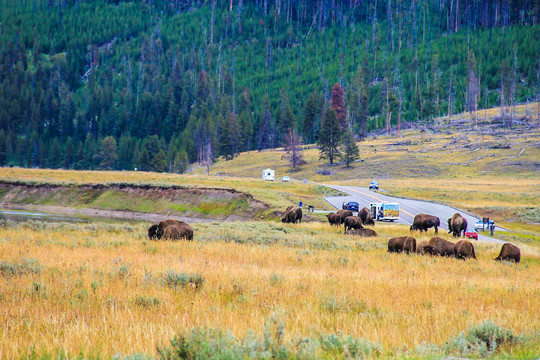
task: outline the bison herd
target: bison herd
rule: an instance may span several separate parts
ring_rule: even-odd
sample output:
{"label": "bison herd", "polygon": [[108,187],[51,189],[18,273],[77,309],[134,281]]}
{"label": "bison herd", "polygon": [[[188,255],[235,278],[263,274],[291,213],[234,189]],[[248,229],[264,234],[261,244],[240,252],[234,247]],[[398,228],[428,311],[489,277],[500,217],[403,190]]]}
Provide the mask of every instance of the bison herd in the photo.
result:
{"label": "bison herd", "polygon": [[[388,244],[388,252],[396,252],[415,253],[425,255],[433,255],[451,257],[463,260],[469,258],[476,259],[475,249],[472,243],[467,240],[460,240],[456,244],[437,236],[432,237],[429,241],[423,241],[418,244],[415,238],[411,236],[402,236],[389,239]],[[340,226],[344,225],[345,235],[356,235],[366,237],[378,237],[377,233],[373,230],[364,227],[364,225],[375,225],[368,208],[363,208],[358,212],[358,216],[354,216],[351,210],[340,210],[336,213],[331,213],[326,216],[330,225]],[[416,215],[410,228],[411,231],[418,230],[422,233],[433,227],[437,235],[440,226],[440,220],[438,217],[426,214]],[[457,212],[448,221],[448,233],[452,233],[454,237],[459,237],[464,236],[468,225],[466,219]],[[502,260],[520,262],[520,251],[518,247],[509,243],[503,245],[499,256],[494,260]]]}
{"label": "bison herd", "polygon": [[[464,260],[468,258],[476,259],[474,245],[468,240],[460,240],[456,244],[435,235],[428,241],[423,241],[418,244],[415,238],[411,236],[401,236],[388,239],[388,252],[401,253],[415,253],[423,255],[431,255],[451,257]],[[375,225],[368,208],[362,208],[355,217],[351,210],[340,210],[336,213],[331,213],[327,215],[328,222],[332,225],[340,226],[344,225],[345,230],[344,234],[365,237],[375,237],[379,236],[374,230],[364,227],[364,225]],[[190,225],[182,221],[169,219],[162,221],[158,224],[152,224],[148,230],[148,237],[153,240],[159,239],[174,240],[184,239],[193,241],[193,230]],[[425,214],[420,214],[415,216],[410,230],[426,231],[433,226],[437,235],[440,222],[438,217]],[[512,261],[519,263],[521,258],[520,249],[513,244],[505,243],[502,248],[498,257],[493,260],[502,261]],[[456,237],[460,237],[467,230],[467,220],[457,213],[448,220],[449,233]],[[300,223],[302,219],[302,209],[297,206],[288,206],[281,219],[283,223]]]}
{"label": "bison herd", "polygon": [[365,207],[358,211],[358,216],[354,216],[352,211],[348,210],[340,210],[336,213],[331,213],[327,215],[328,222],[332,225],[339,226],[344,225],[344,235],[356,235],[366,237],[378,237],[377,233],[373,230],[364,227],[364,225],[376,225],[368,209]]}

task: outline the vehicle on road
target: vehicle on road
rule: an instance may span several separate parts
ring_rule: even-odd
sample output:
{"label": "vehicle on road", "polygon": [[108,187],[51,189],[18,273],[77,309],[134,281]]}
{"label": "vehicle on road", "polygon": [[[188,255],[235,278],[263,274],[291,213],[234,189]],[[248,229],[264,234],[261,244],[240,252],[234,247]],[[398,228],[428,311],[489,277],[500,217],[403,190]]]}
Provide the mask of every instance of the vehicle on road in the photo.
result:
{"label": "vehicle on road", "polygon": [[492,220],[488,220],[488,222],[483,222],[481,219],[480,221],[476,222],[474,226],[474,230],[479,231],[483,231],[490,230],[491,227],[494,226],[494,221]]}
{"label": "vehicle on road", "polygon": [[343,202],[342,207],[343,210],[348,210],[358,212],[359,210],[359,206],[358,202]]}
{"label": "vehicle on road", "polygon": [[283,176],[282,178],[282,182],[290,182],[290,177],[288,176]]}
{"label": "vehicle on road", "polygon": [[275,171],[271,169],[266,169],[262,170],[262,179],[266,181],[274,181],[275,177]]}
{"label": "vehicle on road", "polygon": [[376,181],[371,181],[370,186],[369,184],[369,189],[372,190],[372,189],[377,190],[379,190],[379,183]]}
{"label": "vehicle on road", "polygon": [[396,202],[382,202],[380,203],[370,203],[370,211],[373,219],[380,221],[392,221],[399,220],[400,205]]}
{"label": "vehicle on road", "polygon": [[470,231],[466,231],[464,235],[466,238],[475,239],[473,240],[478,240],[478,234],[475,229]]}

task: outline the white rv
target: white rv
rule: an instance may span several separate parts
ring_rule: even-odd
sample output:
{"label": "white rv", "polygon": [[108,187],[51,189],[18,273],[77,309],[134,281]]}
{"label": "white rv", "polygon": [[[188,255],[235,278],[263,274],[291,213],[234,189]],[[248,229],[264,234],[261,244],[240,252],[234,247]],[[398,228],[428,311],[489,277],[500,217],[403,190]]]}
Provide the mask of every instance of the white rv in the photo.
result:
{"label": "white rv", "polygon": [[266,170],[262,170],[262,179],[266,181],[274,181],[275,177],[275,171],[271,169],[264,169]]}

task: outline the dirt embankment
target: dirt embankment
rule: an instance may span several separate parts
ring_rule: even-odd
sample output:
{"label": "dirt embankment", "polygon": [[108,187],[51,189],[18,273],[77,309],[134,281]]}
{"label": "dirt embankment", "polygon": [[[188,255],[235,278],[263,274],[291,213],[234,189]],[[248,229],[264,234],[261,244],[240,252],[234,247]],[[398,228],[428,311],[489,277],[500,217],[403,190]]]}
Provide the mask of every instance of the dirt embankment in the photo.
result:
{"label": "dirt embankment", "polygon": [[255,199],[249,194],[232,189],[206,188],[191,188],[172,185],[129,184],[123,183],[95,184],[75,184],[35,183],[0,181],[0,207],[6,208],[31,209],[58,213],[115,218],[149,220],[165,215],[178,218],[191,218],[203,220],[248,220],[261,215],[263,211],[268,210],[268,205]]}

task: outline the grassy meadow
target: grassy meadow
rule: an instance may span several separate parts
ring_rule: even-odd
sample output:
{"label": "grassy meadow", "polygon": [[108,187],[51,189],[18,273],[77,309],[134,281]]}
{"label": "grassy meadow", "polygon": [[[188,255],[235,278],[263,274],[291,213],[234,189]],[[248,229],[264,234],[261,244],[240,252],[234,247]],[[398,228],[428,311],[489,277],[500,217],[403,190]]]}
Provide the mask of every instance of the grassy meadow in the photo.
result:
{"label": "grassy meadow", "polygon": [[[512,358],[536,358],[540,353],[540,250],[522,244],[522,262],[518,265],[492,261],[500,248],[491,244],[475,243],[478,260],[459,261],[455,259],[386,253],[388,237],[409,234],[406,226],[377,224],[378,238],[366,239],[341,235],[342,230],[322,223],[305,223],[298,225],[251,221],[253,222],[194,224],[195,238],[193,242],[148,241],[145,236],[147,223],[85,224],[29,222],[24,223],[4,222],[0,230],[0,320],[4,325],[0,330],[0,358],[105,358],[137,355],[131,359],[173,358],[179,348],[205,353],[218,352],[236,344],[236,356],[220,358],[248,358],[238,347],[261,358],[284,352],[295,358],[339,358],[358,357],[437,358],[453,355]],[[480,325],[480,334],[510,334],[491,347],[472,342],[470,331]],[[216,344],[216,334],[221,334],[222,349]],[[184,341],[170,342],[175,335]],[[418,241],[430,238],[416,234]]]}

